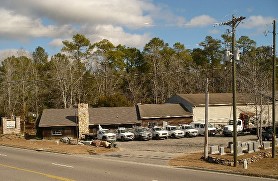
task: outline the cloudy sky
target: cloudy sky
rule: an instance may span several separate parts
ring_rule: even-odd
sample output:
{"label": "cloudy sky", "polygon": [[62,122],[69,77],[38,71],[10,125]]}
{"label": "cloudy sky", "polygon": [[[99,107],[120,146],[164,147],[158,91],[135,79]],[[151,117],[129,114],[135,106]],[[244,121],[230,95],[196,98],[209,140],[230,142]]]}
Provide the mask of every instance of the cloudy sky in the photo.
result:
{"label": "cloudy sky", "polygon": [[162,39],[171,46],[176,42],[180,42],[190,49],[196,48],[200,42],[204,40],[207,35],[220,39],[221,34],[224,34],[229,27],[225,26],[213,26],[214,24],[230,20],[232,15],[239,16],[244,16],[247,18],[237,28],[237,37],[242,36],[247,36],[256,41],[258,45],[272,45],[272,35],[269,33],[265,37],[265,32],[272,32],[272,21],[278,17],[278,0],[235,0],[231,1],[217,0],[126,0],[48,0],[44,1],[34,0],[0,0],[0,55],[17,50],[25,50],[30,52],[34,51],[36,47],[41,46],[51,55],[58,53],[61,49],[63,40],[71,40],[72,36],[77,33],[83,34],[90,39],[92,43],[97,42],[103,39],[107,39],[115,45],[120,44],[141,49],[154,37],[158,37]]}

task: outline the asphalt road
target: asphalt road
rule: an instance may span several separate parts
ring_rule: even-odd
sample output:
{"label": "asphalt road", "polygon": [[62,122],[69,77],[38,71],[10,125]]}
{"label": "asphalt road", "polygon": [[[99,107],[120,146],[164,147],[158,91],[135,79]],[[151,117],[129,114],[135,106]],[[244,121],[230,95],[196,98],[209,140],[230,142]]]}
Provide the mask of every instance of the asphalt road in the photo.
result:
{"label": "asphalt road", "polygon": [[157,165],[131,162],[120,160],[113,160],[108,158],[98,157],[96,155],[92,156],[68,155],[34,151],[0,146],[0,180],[10,181],[21,181],[25,180],[32,181],[38,180],[42,181],[49,180],[91,180],[106,181],[111,180],[115,181],[119,180],[124,181],[126,180],[131,181],[168,181],[185,180],[189,181],[192,180],[197,181],[201,180],[212,181],[222,180],[229,181],[248,181],[250,180],[255,181],[259,180],[262,181],[271,180],[271,179],[251,177],[221,173],[195,170]]}

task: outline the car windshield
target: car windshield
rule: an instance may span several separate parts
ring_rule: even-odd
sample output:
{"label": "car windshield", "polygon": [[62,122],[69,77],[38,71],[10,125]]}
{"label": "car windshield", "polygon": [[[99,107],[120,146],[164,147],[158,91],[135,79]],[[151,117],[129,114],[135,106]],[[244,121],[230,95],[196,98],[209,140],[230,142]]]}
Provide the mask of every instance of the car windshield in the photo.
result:
{"label": "car windshield", "polygon": [[99,131],[103,134],[106,133],[113,133],[113,131],[108,129],[103,129]]}
{"label": "car windshield", "polygon": [[193,126],[189,125],[185,126],[184,125],[184,129],[193,129]]}
{"label": "car windshield", "polygon": [[120,129],[119,132],[120,133],[126,133],[128,131],[124,129]]}
{"label": "car windshield", "polygon": [[163,129],[159,127],[154,127],[156,128],[152,128],[156,131],[161,131]]}
{"label": "car windshield", "polygon": [[169,130],[177,130],[177,127],[169,127]]}
{"label": "car windshield", "polygon": [[103,129],[98,131],[100,132],[98,133],[102,133],[103,134],[107,132],[107,130]]}
{"label": "car windshield", "polygon": [[140,128],[136,130],[139,132],[144,132],[149,130],[146,128]]}
{"label": "car windshield", "polygon": [[[234,121],[232,120],[230,120],[229,123],[229,125],[233,125]],[[241,122],[239,121],[238,120],[237,125],[241,125]]]}
{"label": "car windshield", "polygon": [[213,128],[213,124],[212,126],[209,122],[208,126],[209,128]]}

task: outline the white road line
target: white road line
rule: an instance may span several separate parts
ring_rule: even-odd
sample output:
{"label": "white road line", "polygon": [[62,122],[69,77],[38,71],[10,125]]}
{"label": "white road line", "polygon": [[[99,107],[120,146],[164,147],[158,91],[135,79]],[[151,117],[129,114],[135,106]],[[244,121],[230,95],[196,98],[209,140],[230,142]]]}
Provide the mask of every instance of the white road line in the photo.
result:
{"label": "white road line", "polygon": [[73,166],[61,164],[56,163],[52,163],[53,165],[58,166],[70,168],[73,168]]}
{"label": "white road line", "polygon": [[8,155],[2,154],[0,154],[0,156],[5,156],[6,157]]}

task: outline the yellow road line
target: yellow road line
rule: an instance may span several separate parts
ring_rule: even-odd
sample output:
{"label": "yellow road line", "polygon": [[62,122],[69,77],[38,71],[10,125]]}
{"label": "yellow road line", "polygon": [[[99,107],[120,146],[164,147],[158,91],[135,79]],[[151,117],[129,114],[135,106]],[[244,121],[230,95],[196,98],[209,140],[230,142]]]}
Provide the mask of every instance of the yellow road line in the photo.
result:
{"label": "yellow road line", "polygon": [[53,175],[40,172],[27,169],[17,167],[3,164],[0,164],[0,166],[13,169],[23,171],[37,174],[42,175],[46,177],[47,177],[58,180],[63,181],[74,181],[74,180],[66,178]]}

